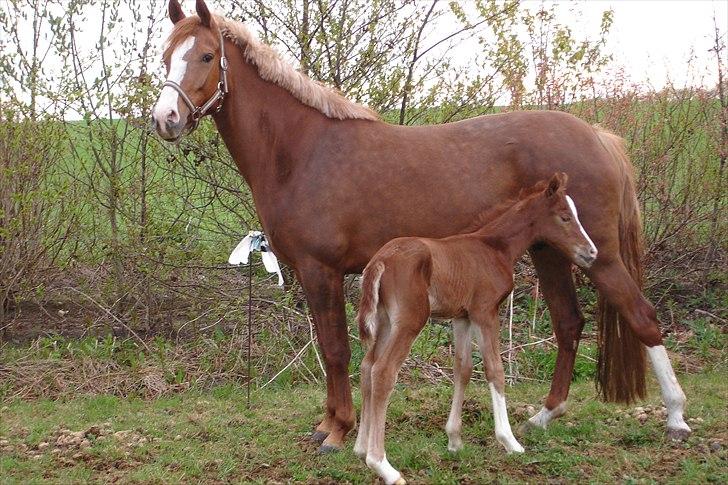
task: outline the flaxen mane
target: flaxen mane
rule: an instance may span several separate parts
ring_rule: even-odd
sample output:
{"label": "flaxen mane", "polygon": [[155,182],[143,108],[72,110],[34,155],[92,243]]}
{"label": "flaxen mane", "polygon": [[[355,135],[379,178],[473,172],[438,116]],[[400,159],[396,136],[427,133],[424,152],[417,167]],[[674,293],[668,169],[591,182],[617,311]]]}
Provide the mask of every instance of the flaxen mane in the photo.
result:
{"label": "flaxen mane", "polygon": [[[317,110],[329,118],[346,119],[379,120],[378,114],[369,108],[349,100],[336,90],[310,78],[295,69],[272,48],[262,42],[242,23],[219,16],[214,16],[215,23],[225,37],[231,40],[242,50],[247,61],[256,66],[262,79],[276,84],[286,90],[301,102]],[[182,40],[192,34],[200,25],[198,17],[192,16],[178,22],[169,39],[165,56]]]}

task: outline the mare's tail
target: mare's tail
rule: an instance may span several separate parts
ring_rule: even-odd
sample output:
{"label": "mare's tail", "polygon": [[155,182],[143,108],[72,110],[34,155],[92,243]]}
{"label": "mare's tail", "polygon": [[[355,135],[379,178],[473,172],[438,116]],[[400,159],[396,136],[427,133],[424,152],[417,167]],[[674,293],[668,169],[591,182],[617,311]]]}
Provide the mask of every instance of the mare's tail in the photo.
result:
{"label": "mare's tail", "polygon": [[[644,346],[625,320],[617,313],[616,308],[609,303],[600,292],[598,300],[598,342],[597,387],[604,401],[629,403],[645,396],[645,357]],[[632,164],[628,159],[623,138],[597,128],[597,135],[617,163],[621,164],[624,173],[623,190],[619,218],[619,231],[620,255],[623,263],[638,287],[642,289],[642,228],[640,212],[636,194]]]}
{"label": "mare's tail", "polygon": [[363,344],[367,347],[373,342],[376,336],[377,326],[377,317],[379,298],[379,289],[381,277],[384,271],[385,267],[383,262],[379,261],[367,266],[363,273],[361,298],[357,318],[360,338]]}

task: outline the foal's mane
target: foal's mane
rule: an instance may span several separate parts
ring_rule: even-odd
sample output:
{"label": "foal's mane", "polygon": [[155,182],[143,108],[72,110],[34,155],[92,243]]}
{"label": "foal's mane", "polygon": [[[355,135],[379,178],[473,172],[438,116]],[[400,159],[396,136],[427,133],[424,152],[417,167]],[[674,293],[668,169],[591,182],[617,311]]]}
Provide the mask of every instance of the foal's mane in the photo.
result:
{"label": "foal's mane", "polygon": [[543,179],[531,187],[521,189],[517,197],[508,199],[490,208],[484,210],[477,214],[471,223],[462,232],[463,234],[476,232],[501,217],[506,212],[518,205],[522,205],[522,203],[533,196],[542,192],[546,189],[548,182]]}
{"label": "foal's mane", "polygon": [[[317,110],[329,118],[342,119],[380,120],[378,114],[369,108],[349,100],[336,90],[310,78],[286,62],[274,49],[260,41],[242,22],[235,21],[215,15],[214,22],[224,36],[232,41],[242,52],[246,60],[257,67],[260,77],[283,88],[304,104]],[[165,55],[201,27],[201,22],[197,16],[190,16],[178,22],[169,37]]]}

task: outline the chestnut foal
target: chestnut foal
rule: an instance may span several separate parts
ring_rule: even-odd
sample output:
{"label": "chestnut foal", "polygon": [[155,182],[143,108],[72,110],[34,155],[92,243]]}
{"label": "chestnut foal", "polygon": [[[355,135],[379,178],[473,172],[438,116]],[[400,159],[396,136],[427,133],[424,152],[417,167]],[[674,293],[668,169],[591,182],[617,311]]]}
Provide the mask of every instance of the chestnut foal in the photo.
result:
{"label": "chestnut foal", "polygon": [[513,268],[516,261],[535,243],[545,243],[560,251],[573,262],[582,267],[589,267],[596,258],[597,250],[579,221],[574,203],[565,193],[567,174],[557,173],[547,182],[543,181],[522,192],[518,199],[480,215],[475,232],[438,239],[407,237],[394,239],[383,246],[370,261],[363,273],[362,294],[357,318],[361,337],[368,349],[361,366],[362,415],[354,452],[388,484],[405,483],[401,475],[387,460],[384,447],[385,416],[389,398],[399,370],[410,350],[412,344],[430,316],[453,319],[455,347],[455,386],[451,412],[446,427],[450,451],[461,449],[461,410],[464,392],[472,370],[470,330],[476,335],[483,360],[492,398],[496,439],[510,452],[524,452],[523,448],[514,437],[508,419],[504,392],[505,378],[499,351],[498,307],[513,288]]}

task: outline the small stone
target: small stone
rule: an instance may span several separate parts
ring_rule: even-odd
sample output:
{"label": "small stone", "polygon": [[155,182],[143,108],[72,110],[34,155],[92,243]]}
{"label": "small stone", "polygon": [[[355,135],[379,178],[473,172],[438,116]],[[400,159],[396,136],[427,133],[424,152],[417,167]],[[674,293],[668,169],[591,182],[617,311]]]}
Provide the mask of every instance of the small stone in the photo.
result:
{"label": "small stone", "polygon": [[634,414],[639,415],[644,413],[644,408],[642,407],[637,407],[635,408],[634,409]]}
{"label": "small stone", "polygon": [[91,444],[90,440],[86,439],[85,439],[81,441],[80,446],[82,448],[87,448],[91,446]]}
{"label": "small stone", "polygon": [[45,442],[41,442],[40,444],[39,442],[38,449],[39,451],[43,451],[47,449],[50,446],[49,443]]}
{"label": "small stone", "polygon": [[55,448],[51,450],[51,454],[56,455],[60,454],[62,452],[59,448]]}
{"label": "small stone", "polygon": [[71,457],[75,460],[79,460],[84,457],[83,453],[79,452],[77,453],[76,453]]}
{"label": "small stone", "polygon": [[642,413],[637,416],[638,421],[642,424],[644,424],[644,423],[648,418],[647,414],[643,413]]}
{"label": "small stone", "polygon": [[697,417],[696,419],[695,417],[695,422],[702,423],[704,422],[703,418],[699,417]]}
{"label": "small stone", "polygon": [[41,454],[36,454],[38,455],[34,455],[33,454],[32,459],[37,460],[41,459],[42,457],[43,459],[43,455]]}
{"label": "small stone", "polygon": [[535,413],[536,411],[534,406],[530,405],[527,405],[526,408],[527,413],[530,415],[536,414]]}
{"label": "small stone", "polygon": [[710,450],[714,452],[717,452],[721,450],[721,443],[716,441],[717,442],[712,442],[710,445]]}
{"label": "small stone", "polygon": [[179,441],[183,439],[182,435],[179,434],[174,437],[175,442],[176,441]]}
{"label": "small stone", "polygon": [[9,445],[9,441],[5,439],[0,439],[0,446],[5,446]]}

